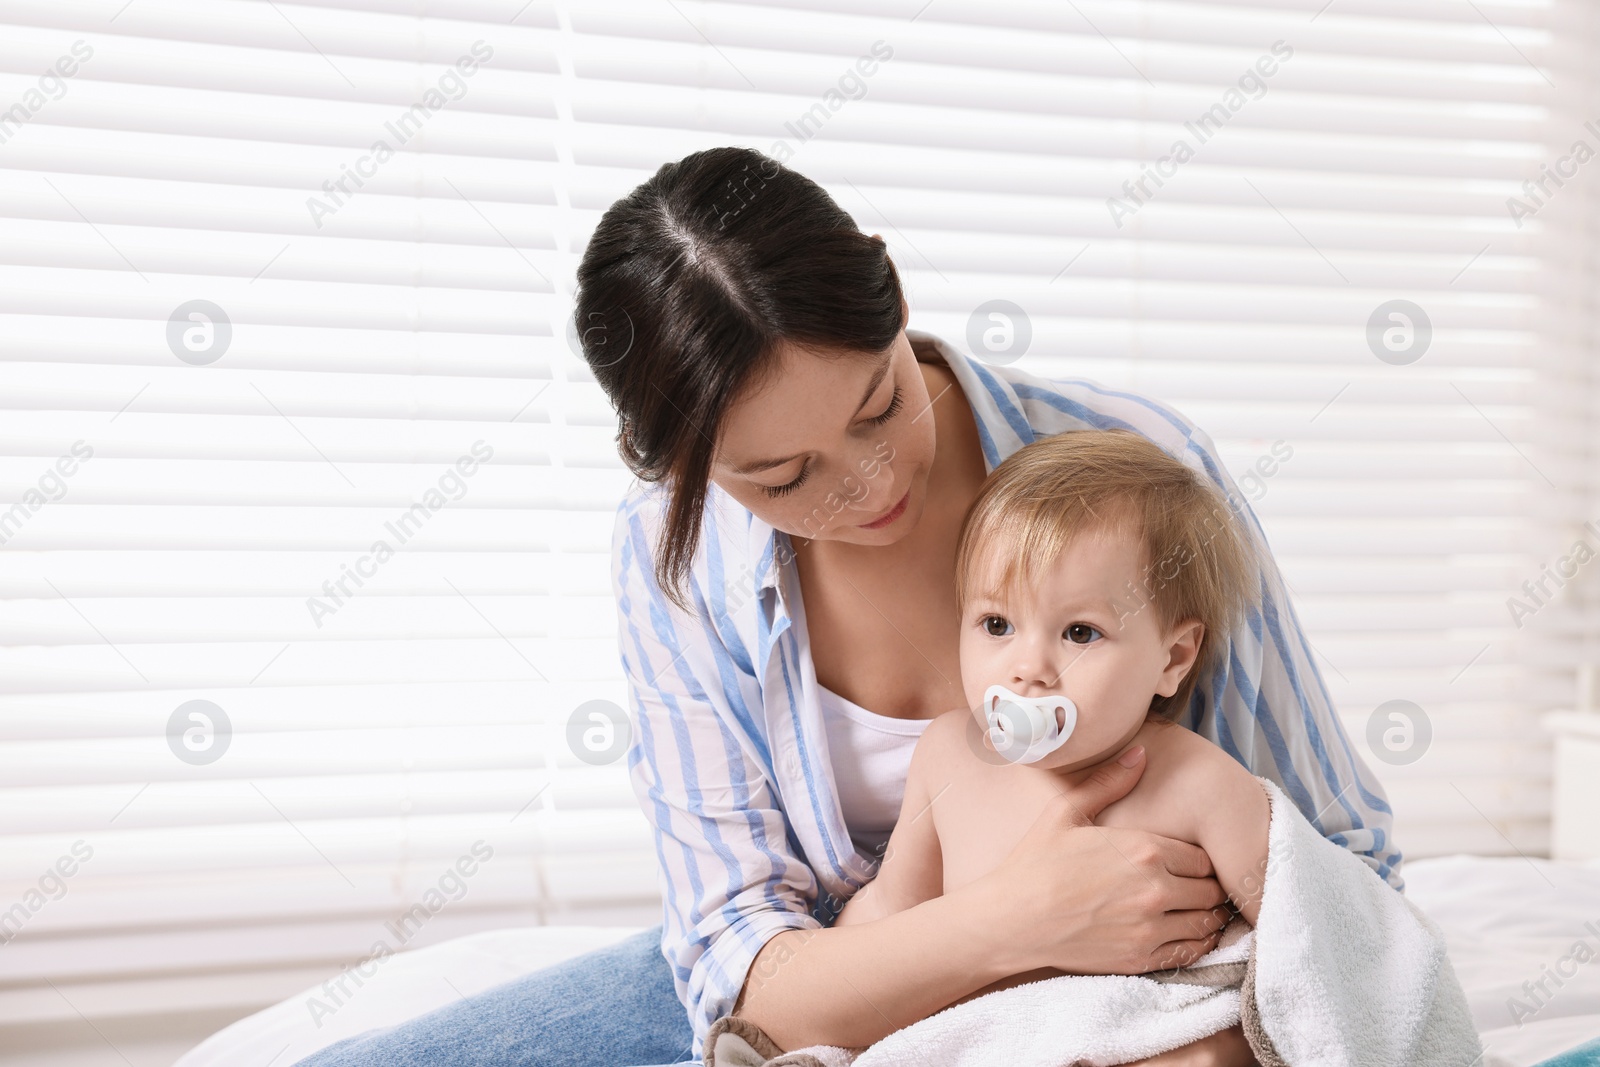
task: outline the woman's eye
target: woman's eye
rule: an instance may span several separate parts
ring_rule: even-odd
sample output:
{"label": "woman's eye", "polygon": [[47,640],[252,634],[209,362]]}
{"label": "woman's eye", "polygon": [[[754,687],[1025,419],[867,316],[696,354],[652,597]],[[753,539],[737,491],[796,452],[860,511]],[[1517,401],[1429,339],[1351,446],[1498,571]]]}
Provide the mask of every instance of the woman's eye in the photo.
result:
{"label": "woman's eye", "polygon": [[1004,636],[1011,632],[1011,624],[1002,617],[990,615],[981,620],[980,624],[988,635],[997,637]]}
{"label": "woman's eye", "polygon": [[800,487],[808,478],[810,468],[808,464],[803,466],[796,478],[790,482],[780,486],[763,486],[764,491],[771,497],[780,497]]}
{"label": "woman's eye", "polygon": [[902,395],[898,386],[894,391],[890,403],[884,412],[867,420],[870,424],[880,425],[890,420],[900,411],[902,404]]}
{"label": "woman's eye", "polygon": [[1066,638],[1071,642],[1077,644],[1088,644],[1102,636],[1098,630],[1087,624],[1077,623],[1069,626],[1065,632]]}

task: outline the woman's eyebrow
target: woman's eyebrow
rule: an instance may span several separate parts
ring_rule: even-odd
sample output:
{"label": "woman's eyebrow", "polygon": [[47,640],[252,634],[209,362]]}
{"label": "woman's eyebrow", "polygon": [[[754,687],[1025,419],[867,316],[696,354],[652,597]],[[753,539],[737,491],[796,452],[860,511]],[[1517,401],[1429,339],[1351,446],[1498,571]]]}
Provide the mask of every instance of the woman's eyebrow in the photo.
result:
{"label": "woman's eyebrow", "polygon": [[[756,461],[732,468],[735,474],[744,475],[761,472],[790,462],[804,453],[797,453],[786,457]],[[882,361],[870,380],[862,398],[851,417],[858,414],[879,387],[892,364],[892,354]]]}

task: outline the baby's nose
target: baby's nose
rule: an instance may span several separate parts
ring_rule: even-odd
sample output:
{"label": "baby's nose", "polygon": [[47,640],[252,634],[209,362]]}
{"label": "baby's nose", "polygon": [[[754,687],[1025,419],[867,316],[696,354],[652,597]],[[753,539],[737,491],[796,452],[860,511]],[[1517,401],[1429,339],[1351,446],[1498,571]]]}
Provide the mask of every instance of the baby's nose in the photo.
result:
{"label": "baby's nose", "polygon": [[1040,697],[1053,694],[1059,681],[1060,671],[1055,669],[1048,659],[1040,657],[1021,660],[1014,665],[1009,687],[1018,695],[1030,697]]}

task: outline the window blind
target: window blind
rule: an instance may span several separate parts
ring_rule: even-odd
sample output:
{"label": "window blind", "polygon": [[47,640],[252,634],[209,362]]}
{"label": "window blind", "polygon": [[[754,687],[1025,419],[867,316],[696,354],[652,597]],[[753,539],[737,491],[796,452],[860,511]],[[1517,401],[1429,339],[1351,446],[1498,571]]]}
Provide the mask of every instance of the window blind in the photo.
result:
{"label": "window blind", "polygon": [[607,573],[612,509],[629,483],[613,448],[614,416],[566,337],[575,262],[600,212],[670,158],[728,142],[766,150],[824,185],[896,257],[918,327],[1047,376],[1085,376],[1170,401],[1212,434],[1263,521],[1346,725],[1388,787],[1406,853],[1541,851],[1548,835],[1548,753],[1535,714],[1568,699],[1573,668],[1595,648],[1592,567],[1517,622],[1508,604],[1600,516],[1594,461],[1594,194],[1544,178],[1596,116],[1593,16],[1580,4],[1313,2],[648,1],[0,2],[0,471],[0,901],[12,909],[0,951],[0,1022],[250,1010],[377,954],[510,923],[657,921],[653,849],[624,770],[575,745],[598,701],[624,707]]}

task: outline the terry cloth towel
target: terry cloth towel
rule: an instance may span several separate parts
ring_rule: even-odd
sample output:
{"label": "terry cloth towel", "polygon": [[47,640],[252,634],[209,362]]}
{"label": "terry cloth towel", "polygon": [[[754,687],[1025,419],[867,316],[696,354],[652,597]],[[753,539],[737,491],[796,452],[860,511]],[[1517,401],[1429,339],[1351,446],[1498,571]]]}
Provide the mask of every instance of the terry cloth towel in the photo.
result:
{"label": "terry cloth towel", "polygon": [[706,1038],[706,1067],[1097,1067],[1135,1062],[1240,1023],[1259,1063],[1271,1067],[1475,1067],[1483,1053],[1439,929],[1356,856],[1320,835],[1274,783],[1260,778],[1272,802],[1266,880],[1257,929],[1225,941],[1191,968],[1151,976],[1062,976],[1019,985],[954,1005],[861,1049],[813,1046],[784,1053],[748,1020],[727,1016],[714,1022]]}

